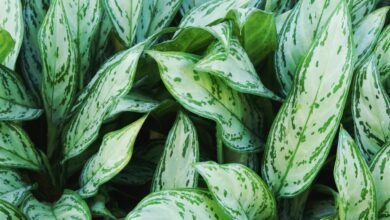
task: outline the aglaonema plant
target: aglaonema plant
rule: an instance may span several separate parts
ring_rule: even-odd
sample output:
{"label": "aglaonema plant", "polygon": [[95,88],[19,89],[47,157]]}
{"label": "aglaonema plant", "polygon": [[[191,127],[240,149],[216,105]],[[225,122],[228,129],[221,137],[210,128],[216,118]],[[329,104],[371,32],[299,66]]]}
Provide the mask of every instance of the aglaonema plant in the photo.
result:
{"label": "aglaonema plant", "polygon": [[197,219],[235,220],[302,219],[390,219],[390,191],[388,184],[390,173],[390,105],[389,100],[390,50],[389,1],[383,0],[94,0],[0,0],[0,204],[0,219],[148,219],[176,220]]}

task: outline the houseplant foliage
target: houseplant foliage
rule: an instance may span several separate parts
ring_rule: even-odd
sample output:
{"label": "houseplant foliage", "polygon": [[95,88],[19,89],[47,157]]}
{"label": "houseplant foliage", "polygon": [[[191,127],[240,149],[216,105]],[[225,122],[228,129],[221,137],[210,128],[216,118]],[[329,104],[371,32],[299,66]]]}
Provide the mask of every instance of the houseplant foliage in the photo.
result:
{"label": "houseplant foliage", "polygon": [[82,0],[75,1],[54,0],[0,0],[0,208],[0,219],[248,219],[390,219],[390,98],[390,28],[387,16],[390,6],[389,0]]}

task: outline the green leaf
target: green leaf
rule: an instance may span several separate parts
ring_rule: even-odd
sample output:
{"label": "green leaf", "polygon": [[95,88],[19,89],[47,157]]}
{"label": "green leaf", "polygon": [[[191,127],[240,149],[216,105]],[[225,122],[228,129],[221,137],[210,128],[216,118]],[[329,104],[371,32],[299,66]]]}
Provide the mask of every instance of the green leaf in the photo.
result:
{"label": "green leaf", "polygon": [[23,11],[23,15],[25,27],[24,36],[21,53],[21,70],[28,86],[34,93],[38,97],[40,96],[40,92],[42,77],[42,61],[40,56],[39,45],[38,33],[41,26],[43,22],[48,9],[50,5],[49,0],[36,0],[34,1],[24,1]]}
{"label": "green leaf", "polygon": [[351,17],[352,15],[352,24],[354,27],[360,22],[370,13],[374,10],[378,0],[348,0],[352,6]]}
{"label": "green leaf", "polygon": [[104,5],[119,38],[122,40],[126,47],[131,47],[135,38],[138,25],[142,23],[140,21],[142,10],[142,5],[145,4],[143,0],[104,0]]}
{"label": "green leaf", "polygon": [[24,31],[24,27],[22,9],[22,5],[20,0],[1,0],[0,17],[0,29],[6,30],[11,36],[14,41],[14,46],[12,50],[1,64],[4,65],[13,70],[15,69],[15,64],[22,44]]}
{"label": "green leaf", "polygon": [[266,0],[265,10],[271,12],[275,12],[278,14],[280,14],[292,8],[294,5],[296,1],[297,0]]}
{"label": "green leaf", "polygon": [[107,208],[105,204],[106,204],[106,199],[104,195],[100,194],[97,194],[93,199],[93,200],[90,205],[90,209],[93,216],[94,217],[102,217],[110,219],[116,219],[116,218]]}
{"label": "green leaf", "polygon": [[203,58],[195,65],[194,70],[200,72],[205,72],[221,78],[227,85],[240,92],[271,98],[275,100],[281,100],[275,94],[264,86],[248,56],[237,39],[232,39],[230,43],[230,48],[228,54],[226,54],[226,50],[220,42],[213,44],[209,50],[206,57]]}
{"label": "green leaf", "polygon": [[37,118],[42,114],[42,110],[38,108],[36,104],[31,97],[28,92],[22,81],[17,74],[6,67],[0,64],[0,121],[7,120],[29,120]]}
{"label": "green leaf", "polygon": [[206,2],[211,1],[209,0],[183,0],[183,2],[180,9],[180,13],[184,16],[192,9],[199,6],[200,5]]}
{"label": "green leaf", "polygon": [[112,183],[114,183],[122,185],[142,185],[147,183],[153,179],[153,177],[155,170],[156,166],[154,163],[144,160],[136,158],[133,158],[126,167],[111,180]]}
{"label": "green leaf", "polygon": [[183,0],[143,0],[139,23],[137,26],[136,35],[136,40],[135,38],[136,43],[141,42],[156,33],[160,31],[164,28],[169,25],[179,9],[181,4]]}
{"label": "green leaf", "polygon": [[9,54],[13,49],[15,45],[15,42],[10,34],[6,30],[0,29],[0,62],[1,64],[4,60]]}
{"label": "green leaf", "polygon": [[377,42],[386,20],[386,15],[390,8],[390,7],[384,7],[369,14],[364,18],[363,18],[361,22],[357,24],[354,30],[353,36],[355,44],[354,59],[355,59],[354,63],[355,67],[360,66],[365,59],[370,56]]}
{"label": "green leaf", "polygon": [[27,184],[23,182],[22,177],[17,171],[10,169],[4,168],[0,168],[0,200],[3,200],[10,203],[16,206],[17,206],[21,203],[23,199],[32,188],[32,186]]}
{"label": "green leaf", "polygon": [[254,8],[238,8],[230,11],[227,17],[233,17],[237,26],[239,30],[239,37],[242,44],[250,59],[255,66],[272,52],[274,51],[277,46],[277,35],[275,22],[274,15],[258,9]]}
{"label": "green leaf", "polygon": [[77,191],[83,198],[91,197],[97,193],[99,186],[110,180],[124,168],[129,162],[133,152],[133,146],[139,131],[144,123],[146,115],[135,122],[119,130],[106,134],[103,138],[99,151],[88,160],[85,165],[80,176],[80,184],[81,188]]}
{"label": "green leaf", "polygon": [[356,73],[354,86],[353,88],[352,109],[354,124],[356,139],[363,156],[369,162],[377,153],[387,141],[390,141],[390,112],[387,110],[390,109],[390,100],[380,82],[378,70],[377,70],[375,57],[371,56]]}
{"label": "green leaf", "polygon": [[282,88],[282,92],[287,96],[293,85],[293,81],[298,71],[298,67],[309,51],[316,38],[318,38],[321,34],[329,19],[336,8],[342,0],[315,1],[309,0],[300,0],[291,12],[281,30],[279,36],[279,43],[275,53],[275,67],[277,76]]}
{"label": "green leaf", "polygon": [[[94,41],[92,44],[91,51],[93,58],[93,63],[97,65],[93,68],[94,72],[111,54],[106,52],[113,46],[109,44],[110,42],[110,34],[113,28],[113,26],[110,19],[108,14],[105,9],[105,7],[101,7],[101,14],[102,12],[101,18],[94,36]],[[91,76],[87,75],[91,78],[93,77]]]}
{"label": "green leaf", "polygon": [[376,195],[373,178],[367,165],[359,151],[357,146],[348,133],[342,128],[340,128],[336,160],[334,170],[334,177],[339,194],[338,207],[338,214],[340,219],[377,219]]}
{"label": "green leaf", "polygon": [[7,202],[2,200],[0,200],[0,219],[4,219],[19,220],[26,220],[25,216],[20,212],[18,208]]}
{"label": "green leaf", "polygon": [[91,216],[89,208],[85,201],[76,193],[70,190],[66,189],[59,200],[52,204],[44,203],[39,201],[31,194],[25,198],[20,208],[25,215],[28,216],[29,220],[51,219],[62,220],[72,219],[85,220],[91,220]]}
{"label": "green leaf", "polygon": [[307,205],[305,209],[305,211],[303,219],[308,220],[316,220],[321,219],[321,220],[327,217],[334,216],[337,214],[336,209],[335,201],[332,199],[326,199],[322,200],[310,200]]}
{"label": "green leaf", "polygon": [[388,25],[383,31],[381,35],[380,36],[375,49],[374,52],[376,56],[378,69],[379,71],[381,80],[383,81],[389,77],[390,73],[390,26]]}
{"label": "green leaf", "polygon": [[125,220],[138,220],[145,219],[143,220],[156,219],[182,219],[205,220],[203,219],[214,220],[229,219],[213,199],[210,193],[202,190],[194,189],[182,189],[180,190],[166,190],[153,193],[144,198],[127,216]]}
{"label": "green leaf", "polygon": [[286,12],[275,17],[275,21],[276,29],[278,34],[280,33],[282,28],[286,21],[289,15],[291,14],[292,10],[288,10],[290,11],[286,11]]}
{"label": "green leaf", "polygon": [[278,218],[281,219],[302,219],[303,213],[305,209],[305,207],[307,203],[311,203],[311,201],[309,202],[307,201],[310,193],[311,193],[311,189],[307,189],[307,190],[294,197],[290,198],[285,198],[278,200]]}
{"label": "green leaf", "polygon": [[390,192],[388,189],[388,185],[390,181],[390,147],[386,144],[378,153],[373,160],[370,167],[375,187],[376,193],[376,198],[378,210],[378,219],[382,220],[389,219],[390,215]]}
{"label": "green leaf", "polygon": [[107,112],[119,98],[128,93],[132,85],[139,58],[146,44],[142,43],[120,53],[113,57],[104,64],[78,98],[76,104],[73,108],[73,116],[70,121],[64,135],[64,153],[65,157],[64,160],[67,160],[82,153],[96,138],[101,125]]}
{"label": "green leaf", "polygon": [[69,112],[72,106],[77,86],[77,67],[76,59],[77,53],[72,41],[70,29],[62,0],[54,0],[51,5],[39,32],[39,44],[43,66],[42,88],[41,88],[44,105],[49,128],[50,131],[58,130],[62,123],[65,117]]}
{"label": "green leaf", "polygon": [[189,111],[217,122],[222,129],[222,137],[225,145],[238,151],[256,151],[262,146],[260,138],[261,116],[255,107],[251,105],[252,103],[247,100],[245,96],[236,92],[227,86],[219,79],[204,73],[198,73],[194,71],[194,66],[199,60],[197,57],[189,54],[177,52],[168,52],[148,51],[148,54],[154,58],[159,66],[161,78],[166,87],[179,103]]}
{"label": "green leaf", "polygon": [[15,124],[10,123],[6,122],[0,122],[0,166],[7,167],[22,168],[34,170],[40,170],[42,167],[42,162],[40,156],[38,152],[33,145],[27,134],[20,127]]}
{"label": "green leaf", "polygon": [[347,5],[343,1],[337,8],[322,33],[318,35],[299,68],[295,77],[295,84],[278,113],[274,121],[267,141],[262,173],[264,178],[278,197],[292,197],[305,190],[313,181],[326,159],[342,115],[352,76],[353,44]]}
{"label": "green leaf", "polygon": [[189,118],[183,112],[179,112],[175,122],[168,135],[165,145],[164,151],[156,170],[153,179],[151,189],[152,192],[170,189],[185,188],[193,188],[197,186],[197,176],[194,165],[199,161],[199,147],[198,138],[195,127]]}
{"label": "green leaf", "polygon": [[245,166],[238,164],[233,164],[219,165],[214,162],[205,162],[196,164],[196,169],[205,180],[211,193],[223,209],[230,215],[232,219],[276,219],[276,204],[272,194],[268,189],[267,185],[263,182],[257,174]]}
{"label": "green leaf", "polygon": [[76,1],[64,1],[63,3],[65,16],[68,20],[71,37],[74,43],[77,56],[76,64],[77,66],[79,89],[83,88],[86,83],[86,75],[90,67],[91,61],[91,49],[94,38],[93,38],[98,28],[98,26],[102,16],[102,7],[101,0],[80,0]]}

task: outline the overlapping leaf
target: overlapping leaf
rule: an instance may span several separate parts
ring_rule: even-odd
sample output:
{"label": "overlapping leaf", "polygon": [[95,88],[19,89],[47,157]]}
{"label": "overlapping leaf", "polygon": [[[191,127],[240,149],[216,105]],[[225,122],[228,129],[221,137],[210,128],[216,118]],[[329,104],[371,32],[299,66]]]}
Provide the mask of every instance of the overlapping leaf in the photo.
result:
{"label": "overlapping leaf", "polygon": [[334,171],[334,177],[339,192],[338,211],[338,217],[341,219],[377,219],[376,195],[373,178],[367,165],[359,151],[357,146],[348,133],[342,127],[339,133],[338,148]]}
{"label": "overlapping leaf", "polygon": [[296,0],[266,0],[265,10],[267,11],[274,12],[278,14],[280,14],[292,8],[295,4]]}
{"label": "overlapping leaf", "polygon": [[4,168],[0,168],[0,200],[3,200],[12,204],[16,206],[18,206],[26,195],[27,195],[28,191],[32,189],[32,186],[27,184],[23,182],[21,175],[18,172],[11,169]]}
{"label": "overlapping leaf", "polygon": [[258,175],[248,168],[242,165],[236,164],[219,165],[214,162],[205,162],[196,164],[196,168],[199,173],[205,180],[211,193],[224,210],[234,219],[272,219],[276,218],[276,204],[272,194],[268,189],[266,184],[262,181]]}
{"label": "overlapping leaf", "polygon": [[382,81],[386,79],[387,79],[390,74],[390,26],[387,26],[383,31],[381,35],[380,36],[375,49],[374,52],[376,56],[378,69],[380,74],[380,77]]}
{"label": "overlapping leaf", "polygon": [[23,39],[24,27],[22,11],[22,7],[21,0],[1,0],[0,3],[1,6],[0,11],[0,28],[6,30],[10,34],[14,41],[14,47],[12,50],[1,64],[4,65],[13,70],[15,69],[15,65],[22,43]]}
{"label": "overlapping leaf", "polygon": [[40,116],[42,112],[42,110],[38,108],[36,104],[28,92],[22,81],[17,74],[6,67],[0,64],[0,121],[7,120],[29,120],[34,119]]}
{"label": "overlapping leaf", "polygon": [[26,220],[26,217],[20,212],[18,208],[7,202],[2,200],[0,200],[0,219],[4,219],[21,220]]}
{"label": "overlapping leaf", "polygon": [[322,29],[326,26],[327,22],[337,6],[343,0],[330,0],[324,1],[300,0],[291,12],[281,30],[279,36],[279,42],[275,56],[275,65],[277,76],[282,87],[282,91],[286,96],[292,88],[294,76],[298,71],[297,69],[299,65],[308,52],[317,36],[322,33]]}
{"label": "overlapping leaf", "polygon": [[200,220],[207,219],[211,220],[228,219],[226,215],[212,198],[211,194],[205,191],[194,189],[185,189],[181,190],[166,190],[153,193],[144,198],[127,216],[125,220],[138,220],[142,219],[146,220],[151,219],[189,219]]}
{"label": "overlapping leaf", "polygon": [[382,150],[378,152],[378,153],[373,160],[370,167],[371,169],[373,179],[376,192],[376,196],[378,215],[378,219],[383,220],[390,219],[390,192],[388,189],[388,185],[390,181],[390,147],[387,145],[385,145]]}
{"label": "overlapping leaf", "polygon": [[180,9],[180,13],[184,16],[186,14],[192,9],[208,1],[211,1],[209,0],[183,0],[183,2]]}
{"label": "overlapping leaf", "polygon": [[209,50],[206,57],[202,58],[194,67],[195,71],[206,72],[221,78],[232,88],[240,92],[252,94],[274,99],[277,100],[281,100],[275,94],[264,86],[248,56],[237,39],[232,39],[230,43],[228,54],[226,54],[226,50],[220,42],[216,42]]}
{"label": "overlapping leaf", "polygon": [[13,49],[15,45],[15,43],[12,37],[6,30],[2,29],[0,29],[0,63],[2,63],[8,55]]}
{"label": "overlapping leaf", "polygon": [[170,189],[187,188],[193,188],[197,186],[197,175],[195,169],[194,164],[199,161],[199,147],[198,138],[195,127],[189,118],[184,113],[180,112],[174,124],[169,133],[165,144],[165,148],[156,170],[152,184],[151,191],[157,191]]}
{"label": "overlapping leaf", "polygon": [[120,53],[116,55],[104,64],[79,97],[75,106],[74,107],[74,115],[70,121],[64,136],[65,154],[65,160],[74,157],[82,152],[94,141],[98,134],[99,129],[107,112],[117,100],[129,91],[131,87],[137,66],[139,57],[143,51],[145,44],[142,43]]}
{"label": "overlapping leaf", "polygon": [[0,166],[5,167],[23,168],[27,169],[36,170],[40,170],[42,167],[42,162],[39,154],[33,145],[31,141],[27,135],[18,125],[6,122],[0,122]]}
{"label": "overlapping leaf", "polygon": [[122,185],[142,185],[152,180],[155,171],[156,165],[152,162],[136,158],[133,158],[127,166],[110,181],[114,183]]}
{"label": "overlapping leaf", "polygon": [[262,173],[264,178],[278,197],[290,197],[298,194],[306,189],[314,179],[322,165],[325,161],[341,118],[352,76],[352,52],[353,44],[347,5],[343,1],[339,5],[323,31],[319,34],[297,72],[295,80],[295,85],[284,103],[274,121],[267,141]]}
{"label": "overlapping leaf", "polygon": [[375,57],[372,56],[356,73],[355,81],[353,90],[352,109],[354,124],[356,139],[359,147],[365,159],[369,161],[373,158],[385,143],[390,140],[390,112],[387,110],[390,109],[390,100],[381,84],[379,73],[377,69]]}
{"label": "overlapping leaf", "polygon": [[247,100],[245,96],[236,92],[227,86],[219,79],[204,73],[198,73],[194,71],[194,65],[199,59],[195,56],[189,54],[177,52],[168,52],[148,51],[148,54],[152,56],[159,65],[160,73],[162,79],[169,92],[188,110],[194,113],[213,120],[217,122],[222,129],[222,137],[224,144],[233,149],[240,151],[253,151],[258,150],[261,146],[260,133],[259,135],[262,120],[256,108]]}
{"label": "overlapping leaf", "polygon": [[51,219],[64,220],[70,219],[87,220],[91,220],[91,215],[88,206],[84,200],[76,193],[70,190],[65,190],[60,199],[52,204],[44,203],[39,201],[31,194],[26,197],[21,205],[21,211],[31,220]]}
{"label": "overlapping leaf", "polygon": [[378,1],[379,0],[348,0],[349,3],[352,7],[351,15],[352,17],[352,25],[354,26],[357,24],[367,16],[365,15],[367,15],[373,11]]}
{"label": "overlapping leaf", "polygon": [[135,122],[117,131],[112,132],[105,135],[98,153],[92,156],[90,160],[86,162],[80,176],[80,181],[81,189],[77,192],[83,197],[90,197],[97,193],[99,186],[111,179],[125,167],[129,161],[132,155],[134,143],[138,133],[147,117],[145,116]]}

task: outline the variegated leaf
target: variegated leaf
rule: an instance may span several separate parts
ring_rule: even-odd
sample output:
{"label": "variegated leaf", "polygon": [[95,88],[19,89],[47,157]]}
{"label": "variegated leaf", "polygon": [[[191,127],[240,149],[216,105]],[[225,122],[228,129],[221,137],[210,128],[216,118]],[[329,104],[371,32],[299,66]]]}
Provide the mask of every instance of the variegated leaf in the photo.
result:
{"label": "variegated leaf", "polygon": [[260,129],[262,121],[261,116],[256,110],[252,103],[247,100],[245,96],[236,92],[226,85],[219,79],[204,73],[198,73],[194,71],[194,66],[199,60],[197,57],[186,53],[174,52],[168,52],[148,51],[148,54],[154,58],[159,66],[161,78],[168,90],[176,99],[181,104],[189,111],[199,115],[216,121],[222,129],[222,138],[225,145],[238,151],[257,151],[261,146],[260,133]]}
{"label": "variegated leaf", "polygon": [[317,1],[309,0],[300,0],[291,12],[281,30],[279,36],[279,43],[275,55],[275,67],[277,76],[282,88],[282,92],[286,95],[289,93],[293,85],[293,81],[298,70],[297,69],[299,65],[308,52],[316,38],[319,35],[337,6],[338,4],[344,0],[315,0]]}
{"label": "variegated leaf", "polygon": [[127,47],[133,46],[132,45],[136,35],[137,28],[140,23],[140,19],[142,11],[142,6],[145,2],[151,0],[103,0],[105,8],[119,37]]}
{"label": "variegated leaf", "polygon": [[180,10],[180,13],[184,16],[191,10],[196,7],[197,7],[202,4],[211,0],[183,0]]}
{"label": "variegated leaf", "polygon": [[340,128],[336,160],[334,170],[334,177],[339,194],[338,205],[338,215],[340,219],[377,219],[376,195],[373,178],[367,165],[359,151],[357,146],[348,133],[342,128]]}
{"label": "variegated leaf", "polygon": [[267,219],[267,220],[276,218],[276,204],[272,194],[268,189],[267,185],[263,182],[257,174],[245,166],[238,164],[233,164],[219,165],[214,162],[204,162],[196,164],[196,169],[206,182],[210,191],[216,200],[225,211],[234,219]]}
{"label": "variegated leaf", "polygon": [[135,122],[119,130],[106,134],[103,138],[99,151],[88,160],[85,165],[80,176],[80,184],[81,188],[77,192],[84,198],[93,196],[97,193],[99,186],[108,181],[121,171],[127,164],[129,162],[133,152],[133,146],[139,131],[144,123],[146,115]]}
{"label": "variegated leaf", "polygon": [[6,30],[10,34],[13,39],[15,43],[13,50],[12,50],[1,64],[4,65],[13,70],[15,69],[15,65],[22,43],[23,39],[24,27],[22,9],[22,5],[20,0],[0,0],[0,28]]}
{"label": "variegated leaf", "polygon": [[141,42],[147,38],[160,31],[165,27],[169,25],[179,9],[181,4],[183,0],[143,0],[139,23],[137,26],[135,43]]}
{"label": "variegated leaf", "polygon": [[354,26],[358,24],[360,22],[370,13],[374,10],[378,0],[348,0],[352,6],[351,17],[352,15],[352,25]]}
{"label": "variegated leaf", "polygon": [[354,30],[353,36],[355,45],[354,58],[354,63],[355,67],[360,66],[365,59],[370,56],[376,44],[381,32],[384,25],[386,19],[386,15],[390,8],[390,7],[384,7],[369,14],[364,18],[363,18],[361,22],[357,24]]}
{"label": "variegated leaf", "polygon": [[107,112],[117,100],[129,91],[132,85],[139,58],[146,44],[142,43],[120,53],[116,55],[104,64],[78,98],[73,110],[74,115],[70,121],[64,136],[64,152],[65,156],[64,160],[74,157],[84,151],[96,138],[101,125]]}
{"label": "variegated leaf", "polygon": [[30,220],[53,219],[60,220],[76,219],[79,220],[91,220],[91,216],[89,208],[85,201],[76,193],[70,190],[65,190],[59,200],[54,203],[50,204],[41,202],[36,199],[32,194],[28,195],[24,200],[21,205],[21,210],[28,218]]}
{"label": "variegated leaf", "polygon": [[102,16],[102,7],[101,0],[79,0],[77,1],[63,1],[65,18],[67,18],[72,39],[74,43],[77,55],[77,59],[76,63],[77,67],[79,88],[82,89],[86,83],[86,75],[89,69],[91,62],[91,49],[95,34],[98,28],[99,23]]}
{"label": "variegated leaf", "polygon": [[347,5],[342,1],[329,21],[322,33],[318,35],[299,68],[295,80],[295,85],[276,116],[267,140],[263,169],[263,177],[278,197],[292,197],[305,190],[313,181],[326,159],[342,115],[352,76],[353,44]]}
{"label": "variegated leaf", "polygon": [[380,36],[375,49],[374,52],[376,56],[377,60],[377,64],[380,75],[381,81],[383,81],[389,77],[390,73],[390,26],[388,25],[383,31],[381,35]]}
{"label": "variegated leaf", "polygon": [[240,92],[252,94],[269,98],[276,100],[281,100],[275,94],[264,86],[248,56],[238,40],[234,38],[230,43],[230,48],[228,54],[226,54],[226,50],[220,42],[217,42],[211,46],[206,56],[196,63],[194,70],[200,72],[205,72],[215,76],[219,77],[231,87]]}
{"label": "variegated leaf", "polygon": [[390,108],[390,100],[383,87],[379,78],[379,74],[377,69],[375,57],[371,56],[365,63],[356,73],[353,90],[352,109],[354,124],[356,139],[363,156],[368,162],[372,159],[386,142],[390,141],[390,112],[388,111]]}
{"label": "variegated leaf", "polygon": [[291,10],[287,11],[286,12],[275,17],[275,23],[278,35],[280,33],[282,28],[291,12],[293,11]]}
{"label": "variegated leaf", "polygon": [[[133,158],[126,167],[111,180],[110,181],[117,184],[124,185],[141,185],[145,184],[153,179],[154,171],[155,173],[156,164],[152,163],[152,162],[136,158]],[[159,156],[161,155],[160,153]]]}
{"label": "variegated leaf", "polygon": [[125,220],[138,220],[161,219],[174,219],[213,220],[229,219],[214,200],[210,193],[202,190],[194,189],[183,189],[181,190],[167,190],[153,193],[144,198],[127,216]]}
{"label": "variegated leaf", "polygon": [[17,171],[10,169],[4,168],[0,168],[0,200],[3,200],[8,202],[16,206],[20,204],[22,200],[33,187],[33,186],[27,184],[23,182],[22,177]]}
{"label": "variegated leaf", "polygon": [[90,209],[93,216],[94,217],[101,217],[109,219],[116,219],[116,218],[107,208],[105,204],[107,203],[105,196],[101,194],[97,194],[93,199],[93,200],[90,205]]}
{"label": "variegated leaf", "polygon": [[308,203],[308,197],[311,191],[312,190],[308,189],[307,190],[294,197],[290,198],[285,198],[278,200],[278,218],[282,220],[290,220],[288,219],[294,220],[298,220],[302,219],[306,204],[311,202],[309,201]]}
{"label": "variegated leaf", "polygon": [[[93,69],[94,70],[100,66],[109,56],[107,56],[107,52],[109,47],[110,38],[110,34],[113,28],[113,26],[110,19],[105,7],[101,7],[101,14],[102,12],[101,18],[99,23],[94,37],[94,41],[92,44],[91,51],[93,58],[93,63],[98,65],[91,69]],[[88,76],[91,77],[92,79],[92,76]],[[104,0],[99,0],[102,1]]]}
{"label": "variegated leaf", "polygon": [[5,201],[1,200],[0,201],[0,219],[4,219],[19,220],[26,220],[26,217],[20,212],[18,208],[11,204]]}
{"label": "variegated leaf", "polygon": [[13,49],[15,45],[15,42],[12,37],[6,30],[2,29],[0,29],[0,62],[1,64],[4,60],[9,54]]}
{"label": "variegated leaf", "polygon": [[387,145],[385,145],[382,150],[378,152],[378,153],[373,160],[370,167],[373,178],[374,183],[376,192],[376,196],[378,215],[378,219],[383,220],[390,220],[390,193],[389,189],[390,175],[390,147]]}
{"label": "variegated leaf", "polygon": [[227,17],[233,17],[237,26],[239,30],[239,37],[243,47],[247,53],[250,59],[255,66],[259,64],[267,55],[276,49],[277,43],[277,35],[275,22],[274,15],[258,9],[254,8],[238,8],[230,11]]}
{"label": "variegated leaf", "polygon": [[32,98],[29,94],[26,87],[24,86],[23,81],[19,78],[17,74],[6,67],[0,64],[0,121],[9,120],[29,120],[37,118],[42,114],[42,110],[38,108],[36,104]]}
{"label": "variegated leaf", "polygon": [[41,88],[45,111],[48,123],[48,128],[51,133],[49,138],[57,138],[59,131],[65,117],[70,111],[74,98],[77,86],[77,64],[76,62],[77,52],[72,41],[70,29],[62,0],[54,0],[52,3],[40,29],[38,38],[43,68],[42,88]]}
{"label": "variegated leaf", "polygon": [[199,161],[199,147],[198,138],[195,127],[189,118],[183,112],[179,112],[176,120],[168,135],[165,145],[165,149],[155,172],[151,187],[151,191],[155,192],[156,191],[181,188],[193,188],[197,186],[197,176],[194,165]]}
{"label": "variegated leaf", "polygon": [[292,8],[297,0],[266,0],[265,10],[270,12],[274,12],[278,14],[282,14],[283,12],[287,11]]}
{"label": "variegated leaf", "polygon": [[21,70],[28,86],[31,90],[39,96],[40,92],[42,76],[42,63],[39,50],[39,45],[38,32],[44,20],[47,11],[50,5],[50,0],[36,0],[34,1],[25,1],[23,8],[23,15],[25,27],[24,34],[24,38],[22,46],[21,55]]}
{"label": "variegated leaf", "polygon": [[22,168],[34,170],[40,170],[42,167],[42,162],[39,154],[33,145],[33,144],[25,132],[18,125],[6,122],[0,122],[0,166],[7,167]]}

